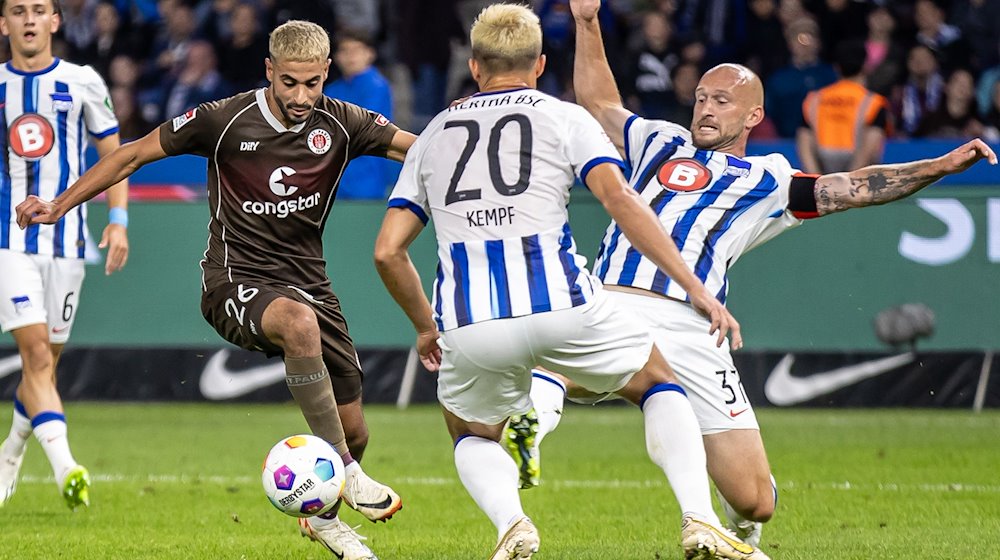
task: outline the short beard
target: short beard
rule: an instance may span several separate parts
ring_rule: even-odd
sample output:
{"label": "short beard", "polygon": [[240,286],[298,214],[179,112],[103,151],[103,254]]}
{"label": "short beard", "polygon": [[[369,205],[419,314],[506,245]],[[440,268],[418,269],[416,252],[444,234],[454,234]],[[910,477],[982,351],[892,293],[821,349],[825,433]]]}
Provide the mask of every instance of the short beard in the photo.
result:
{"label": "short beard", "polygon": [[311,114],[311,111],[304,116],[300,119],[292,116],[287,107],[287,105],[278,100],[278,106],[284,117],[287,121],[295,124],[299,124],[305,122]]}

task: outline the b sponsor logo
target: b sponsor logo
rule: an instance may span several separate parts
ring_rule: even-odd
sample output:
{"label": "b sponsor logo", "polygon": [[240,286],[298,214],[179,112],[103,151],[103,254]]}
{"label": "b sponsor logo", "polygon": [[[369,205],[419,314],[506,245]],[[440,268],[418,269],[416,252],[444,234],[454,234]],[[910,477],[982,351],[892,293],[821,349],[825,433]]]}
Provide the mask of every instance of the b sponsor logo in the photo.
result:
{"label": "b sponsor logo", "polygon": [[8,140],[12,151],[20,157],[30,161],[39,160],[50,152],[54,144],[54,130],[48,120],[36,113],[25,113],[13,121],[9,128]]}
{"label": "b sponsor logo", "polygon": [[314,154],[321,155],[329,151],[332,144],[332,137],[326,130],[320,129],[314,129],[309,134],[307,138],[307,143],[309,148]]}
{"label": "b sponsor logo", "polygon": [[182,115],[176,117],[172,119],[172,127],[174,132],[176,132],[182,127],[197,117],[197,107],[188,111]]}
{"label": "b sponsor logo", "polygon": [[700,162],[689,158],[681,158],[667,161],[660,168],[657,175],[658,180],[663,187],[673,191],[682,192],[696,191],[705,188],[712,180],[712,172]]}

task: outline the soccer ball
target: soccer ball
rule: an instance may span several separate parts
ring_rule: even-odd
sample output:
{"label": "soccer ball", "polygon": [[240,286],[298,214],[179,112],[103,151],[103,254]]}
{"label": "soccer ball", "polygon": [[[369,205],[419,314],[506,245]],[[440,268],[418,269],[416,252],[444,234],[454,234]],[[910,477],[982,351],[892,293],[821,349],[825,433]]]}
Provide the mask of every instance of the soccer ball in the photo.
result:
{"label": "soccer ball", "polygon": [[321,514],[331,509],[340,497],[345,483],[345,467],[339,455],[329,443],[313,435],[295,435],[279,441],[269,452],[264,461],[262,476],[262,483],[269,501],[280,511],[293,517],[309,517]]}

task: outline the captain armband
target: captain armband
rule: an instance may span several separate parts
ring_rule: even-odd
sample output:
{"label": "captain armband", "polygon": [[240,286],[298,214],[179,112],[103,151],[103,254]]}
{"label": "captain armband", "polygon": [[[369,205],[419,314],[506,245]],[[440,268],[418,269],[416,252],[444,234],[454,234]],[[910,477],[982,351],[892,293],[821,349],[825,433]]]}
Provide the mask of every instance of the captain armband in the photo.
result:
{"label": "captain armband", "polygon": [[819,175],[811,174],[797,173],[792,176],[789,188],[789,202],[787,207],[797,219],[810,219],[819,217],[815,195],[815,186]]}

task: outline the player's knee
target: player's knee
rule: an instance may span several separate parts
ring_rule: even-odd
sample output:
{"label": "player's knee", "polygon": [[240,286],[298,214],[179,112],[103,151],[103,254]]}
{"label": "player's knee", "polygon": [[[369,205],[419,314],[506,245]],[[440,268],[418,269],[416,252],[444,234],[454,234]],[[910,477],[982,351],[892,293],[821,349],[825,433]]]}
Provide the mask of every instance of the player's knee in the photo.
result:
{"label": "player's knee", "polygon": [[52,370],[54,363],[49,343],[45,340],[23,342],[19,348],[23,363],[23,371],[25,378],[51,379],[52,374]]}
{"label": "player's knee", "polygon": [[311,355],[318,352],[320,347],[320,333],[317,319],[315,313],[304,305],[288,306],[283,314],[281,322],[277,329],[281,344],[286,354],[303,355]]}

